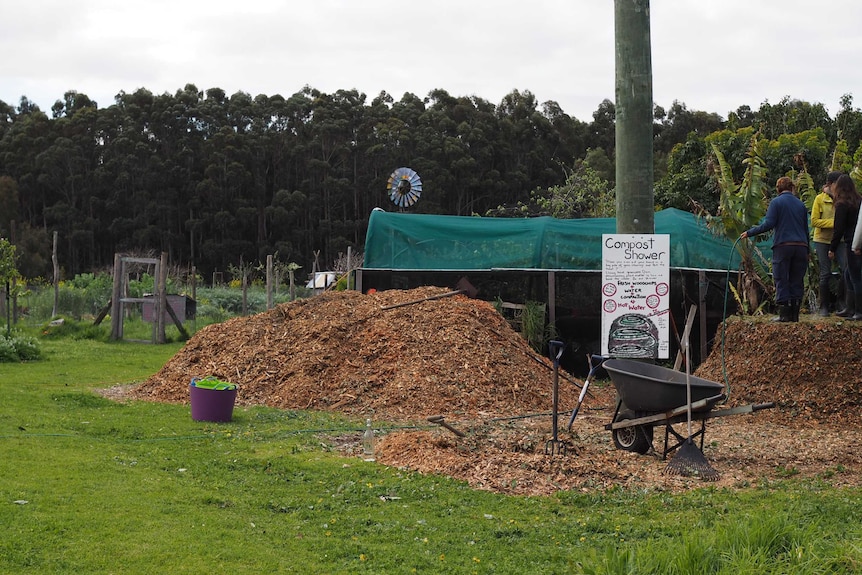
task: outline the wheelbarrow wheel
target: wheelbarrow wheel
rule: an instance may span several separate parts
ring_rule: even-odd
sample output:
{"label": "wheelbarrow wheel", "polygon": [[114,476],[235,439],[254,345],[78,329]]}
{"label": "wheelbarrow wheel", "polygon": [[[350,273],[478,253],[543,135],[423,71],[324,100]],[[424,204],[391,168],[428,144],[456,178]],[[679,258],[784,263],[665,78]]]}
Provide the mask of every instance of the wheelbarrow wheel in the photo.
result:
{"label": "wheelbarrow wheel", "polygon": [[[613,441],[616,448],[640,454],[644,454],[648,452],[652,446],[653,436],[653,427],[645,425],[636,425],[632,426],[612,430]],[[622,421],[631,419],[635,419],[635,414],[631,411],[626,410],[620,413],[616,421]]]}

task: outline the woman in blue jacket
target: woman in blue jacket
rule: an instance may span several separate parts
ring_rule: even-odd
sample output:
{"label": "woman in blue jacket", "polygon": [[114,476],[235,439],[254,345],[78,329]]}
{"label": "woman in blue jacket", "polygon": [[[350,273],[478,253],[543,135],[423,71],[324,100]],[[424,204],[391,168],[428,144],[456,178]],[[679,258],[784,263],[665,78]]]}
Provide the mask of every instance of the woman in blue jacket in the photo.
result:
{"label": "woman in blue jacket", "polygon": [[779,311],[778,322],[797,322],[804,293],[804,280],[808,267],[810,251],[808,221],[808,213],[804,204],[794,193],[794,187],[792,179],[785,176],[778,179],[776,184],[777,196],[770,201],[765,218],[761,223],[742,233],[740,237],[745,238],[758,235],[774,229],[772,253],[773,274],[776,290],[776,302]]}

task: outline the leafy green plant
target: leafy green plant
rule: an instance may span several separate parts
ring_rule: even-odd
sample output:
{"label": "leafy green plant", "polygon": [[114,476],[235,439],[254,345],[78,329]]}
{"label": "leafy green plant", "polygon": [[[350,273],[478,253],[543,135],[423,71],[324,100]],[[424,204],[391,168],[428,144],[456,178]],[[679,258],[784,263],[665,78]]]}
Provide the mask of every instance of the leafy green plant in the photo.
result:
{"label": "leafy green plant", "polygon": [[742,161],[746,168],[742,181],[738,184],[734,177],[732,168],[716,144],[711,145],[718,166],[716,180],[720,190],[719,208],[716,214],[710,214],[700,206],[697,214],[704,219],[708,228],[717,235],[723,236],[732,241],[741,259],[741,272],[738,286],[733,291],[740,309],[750,313],[761,308],[761,294],[770,292],[771,284],[768,280],[770,264],[752,241],[738,240],[741,233],[760,222],[766,213],[767,203],[766,165],[762,157],[764,143],[757,132],[751,138],[746,158]]}
{"label": "leafy green plant", "polygon": [[522,313],[522,332],[525,338],[532,348],[541,353],[544,351],[544,345],[546,341],[546,306],[544,303],[535,301],[526,301]]}
{"label": "leafy green plant", "polygon": [[0,334],[0,362],[20,362],[37,360],[41,358],[42,352],[38,341],[34,338],[13,330],[8,334]]}

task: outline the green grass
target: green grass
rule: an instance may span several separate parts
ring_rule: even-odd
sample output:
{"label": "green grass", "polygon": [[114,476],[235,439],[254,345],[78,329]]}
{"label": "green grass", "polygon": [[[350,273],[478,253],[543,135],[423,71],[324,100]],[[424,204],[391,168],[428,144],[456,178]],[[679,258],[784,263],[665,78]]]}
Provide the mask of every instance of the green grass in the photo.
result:
{"label": "green grass", "polygon": [[862,495],[858,489],[835,489],[791,476],[742,491],[726,491],[707,486],[681,495],[616,488],[605,492],[564,492],[552,497],[513,497],[472,490],[466,484],[444,477],[428,477],[339,455],[326,438],[345,433],[361,436],[362,422],[331,414],[238,407],[230,424],[193,422],[188,406],[141,402],[117,403],[92,392],[96,388],[142,380],[159,369],[182,345],[161,346],[81,340],[43,339],[43,360],[24,364],[0,364],[3,398],[0,402],[0,523],[5,527],[0,546],[0,573],[347,573],[545,573],[662,574],[666,573],[765,574],[853,573],[862,570]]}

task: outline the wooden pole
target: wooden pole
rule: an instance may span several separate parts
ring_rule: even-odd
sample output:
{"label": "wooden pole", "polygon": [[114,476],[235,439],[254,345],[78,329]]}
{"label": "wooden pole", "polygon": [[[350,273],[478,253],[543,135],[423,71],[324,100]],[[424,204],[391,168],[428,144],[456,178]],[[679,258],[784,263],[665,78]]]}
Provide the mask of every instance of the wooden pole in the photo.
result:
{"label": "wooden pole", "polygon": [[241,282],[242,296],[242,316],[248,315],[247,288],[247,276],[246,267],[243,261],[243,259],[241,256],[240,263]]}
{"label": "wooden pole", "polygon": [[[556,306],[556,283],[555,272],[552,270],[548,272],[548,302],[549,324],[555,331],[556,329],[556,314],[555,310]],[[556,333],[556,331],[552,333]]]}
{"label": "wooden pole", "polygon": [[351,246],[347,246],[347,288],[348,290],[352,289],[352,250]]}
{"label": "wooden pole", "polygon": [[[18,293],[17,284],[17,277],[13,277],[11,281],[11,307],[12,313],[11,320],[13,325],[18,324],[18,308],[17,297]],[[10,240],[13,245],[17,245],[17,240],[16,221],[11,219],[10,224]]]}
{"label": "wooden pole", "polygon": [[273,257],[271,254],[267,256],[266,263],[266,306],[267,310],[274,308],[273,279]]}
{"label": "wooden pole", "polygon": [[115,252],[113,268],[113,278],[111,308],[111,331],[110,340],[115,341],[121,339],[122,311],[122,301],[121,303],[122,293],[121,288],[122,284],[121,277],[122,275],[120,254]]}
{"label": "wooden pole", "polygon": [[162,252],[160,261],[158,265],[158,283],[157,298],[159,302],[157,320],[158,330],[156,336],[156,343],[163,344],[166,342],[165,326],[165,317],[168,304],[167,300],[166,287],[168,256],[167,252]]}
{"label": "wooden pole", "polygon": [[706,299],[708,287],[708,283],[705,270],[699,270],[698,275],[699,302],[700,314],[699,330],[700,344],[700,353],[699,362],[705,361],[707,356],[707,310]]}
{"label": "wooden pole", "polygon": [[[191,296],[194,303],[197,307],[196,288],[196,266],[192,265],[191,268]],[[195,308],[195,312],[192,317],[192,332],[195,333],[196,331],[196,318],[197,312]]]}
{"label": "wooden pole", "polygon": [[59,286],[60,276],[58,260],[58,232],[54,230],[53,235],[52,262],[53,266],[53,283],[54,295],[52,313],[52,318],[55,318],[58,314],[59,290]]}
{"label": "wooden pole", "polygon": [[650,0],[615,0],[615,88],[616,94],[615,121],[616,177],[616,233],[654,233],[653,144],[653,106],[650,27]]}

